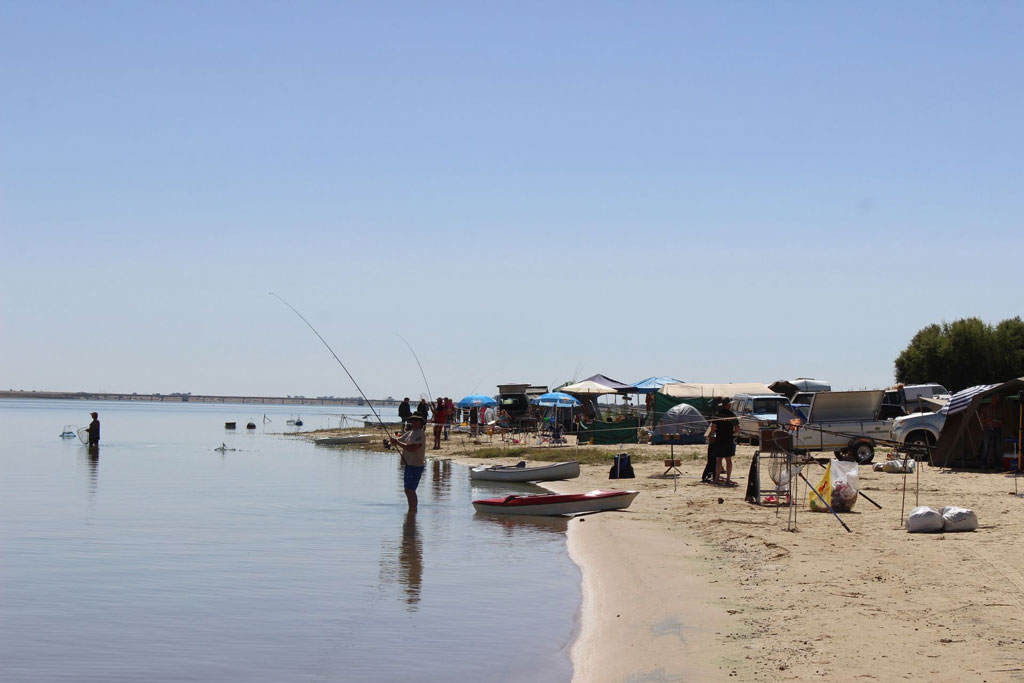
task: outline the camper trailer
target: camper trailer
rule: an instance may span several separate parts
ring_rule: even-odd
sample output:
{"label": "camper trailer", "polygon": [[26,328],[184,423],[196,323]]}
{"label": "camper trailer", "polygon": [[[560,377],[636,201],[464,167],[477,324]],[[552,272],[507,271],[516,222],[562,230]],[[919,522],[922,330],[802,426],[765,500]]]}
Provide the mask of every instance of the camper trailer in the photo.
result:
{"label": "camper trailer", "polygon": [[844,459],[852,459],[862,464],[870,463],[874,456],[875,443],[889,439],[893,421],[879,418],[884,390],[879,390],[816,393],[812,398],[806,420],[794,434],[793,448],[801,452],[824,451],[834,451]]}

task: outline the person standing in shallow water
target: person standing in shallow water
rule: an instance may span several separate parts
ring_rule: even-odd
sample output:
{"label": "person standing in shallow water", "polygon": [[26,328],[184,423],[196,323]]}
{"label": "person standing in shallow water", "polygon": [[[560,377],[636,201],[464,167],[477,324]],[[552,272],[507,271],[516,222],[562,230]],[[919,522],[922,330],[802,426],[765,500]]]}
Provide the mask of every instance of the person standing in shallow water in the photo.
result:
{"label": "person standing in shallow water", "polygon": [[392,437],[390,441],[391,445],[402,447],[401,455],[404,466],[403,474],[404,490],[408,503],[408,510],[415,512],[419,501],[416,492],[426,464],[426,451],[424,430],[425,420],[417,413],[408,417],[409,429],[399,437]]}
{"label": "person standing in shallow water", "polygon": [[98,448],[100,437],[100,423],[97,412],[92,412],[91,414],[92,420],[87,428],[88,434],[88,446],[91,448]]}

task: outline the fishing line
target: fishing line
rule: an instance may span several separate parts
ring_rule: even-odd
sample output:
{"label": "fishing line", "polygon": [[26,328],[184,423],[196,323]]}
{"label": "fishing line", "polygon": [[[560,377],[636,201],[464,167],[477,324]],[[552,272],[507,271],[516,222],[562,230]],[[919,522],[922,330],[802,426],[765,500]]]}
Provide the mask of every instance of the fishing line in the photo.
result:
{"label": "fishing line", "polygon": [[411,344],[401,335],[396,332],[392,332],[397,336],[406,344],[415,359],[420,371],[427,389],[427,396],[431,404],[434,403],[429,386],[429,384],[426,377],[419,359]]}
{"label": "fishing line", "polygon": [[[289,308],[311,329],[330,352],[334,358],[342,368],[365,401],[367,405],[388,437],[392,436],[386,427],[370,401],[347,368],[327,342],[305,317],[296,309],[276,293],[270,292],[268,293],[278,299]],[[389,442],[385,441],[386,447]]]}

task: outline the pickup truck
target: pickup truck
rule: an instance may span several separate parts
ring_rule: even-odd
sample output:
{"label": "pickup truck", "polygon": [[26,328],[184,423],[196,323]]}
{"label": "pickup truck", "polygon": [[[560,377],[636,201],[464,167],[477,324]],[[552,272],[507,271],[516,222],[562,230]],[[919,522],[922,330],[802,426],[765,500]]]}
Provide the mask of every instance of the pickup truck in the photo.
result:
{"label": "pickup truck", "polygon": [[[879,390],[861,391],[819,392],[812,397],[806,421],[799,425],[793,436],[793,449],[799,452],[826,451],[833,450],[840,459],[851,459],[861,464],[868,464],[873,460],[876,442],[889,440],[893,420],[878,419],[885,391]],[[780,422],[784,421],[783,410],[780,410]]]}
{"label": "pickup truck", "polygon": [[914,456],[918,460],[926,460],[931,448],[936,444],[946,418],[946,407],[936,412],[922,412],[896,418],[893,422],[890,436],[890,440],[903,444]]}

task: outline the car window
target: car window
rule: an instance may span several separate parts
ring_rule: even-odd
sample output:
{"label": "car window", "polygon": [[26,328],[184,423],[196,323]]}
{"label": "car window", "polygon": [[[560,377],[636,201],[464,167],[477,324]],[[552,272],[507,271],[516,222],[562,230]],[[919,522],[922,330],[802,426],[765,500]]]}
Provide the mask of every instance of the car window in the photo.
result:
{"label": "car window", "polygon": [[761,398],[753,399],[753,407],[752,412],[756,414],[776,414],[778,410],[778,406],[787,402],[785,398],[780,397],[778,398]]}

